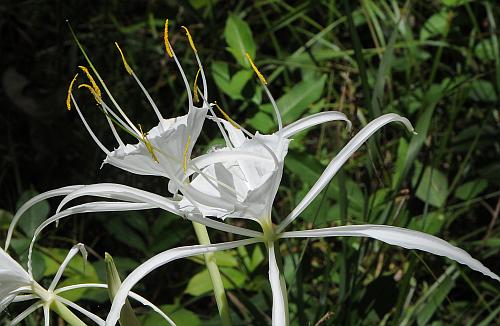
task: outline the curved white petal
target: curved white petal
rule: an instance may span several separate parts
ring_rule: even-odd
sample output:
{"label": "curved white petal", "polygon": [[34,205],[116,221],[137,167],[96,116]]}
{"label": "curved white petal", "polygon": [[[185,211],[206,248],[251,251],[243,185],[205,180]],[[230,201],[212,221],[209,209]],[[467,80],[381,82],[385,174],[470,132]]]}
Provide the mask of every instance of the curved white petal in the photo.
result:
{"label": "curved white petal", "polygon": [[75,255],[79,252],[81,252],[85,262],[87,261],[87,257],[88,255],[84,245],[82,243],[78,243],[71,248],[66,257],[60,266],[50,285],[48,289],[48,291],[53,291],[57,285],[62,275],[68,264]]}
{"label": "curved white petal", "polygon": [[18,210],[14,216],[9,226],[7,234],[5,246],[5,250],[7,250],[9,246],[12,236],[13,231],[15,227],[19,220],[22,216],[29,208],[38,203],[44,200],[54,197],[67,195],[73,191],[79,189],[85,185],[74,185],[72,186],[68,186],[56,189],[42,193],[32,198],[22,205]]}
{"label": "curved white petal", "polygon": [[48,304],[46,302],[43,306],[44,320],[44,326],[50,326],[50,308]]}
{"label": "curved white petal", "polygon": [[59,302],[66,305],[66,306],[70,307],[84,315],[88,318],[90,319],[100,326],[104,326],[105,324],[104,320],[98,316],[87,310],[76,304],[75,303],[57,295],[56,300]]}
{"label": "curved white petal", "polygon": [[158,208],[163,209],[178,215],[184,216],[186,219],[200,223],[209,227],[223,231],[250,237],[260,237],[262,234],[258,232],[216,221],[198,215],[190,214],[185,214],[178,211],[176,202],[156,194],[128,186],[117,184],[104,183],[100,184],[88,185],[81,189],[75,191],[65,197],[61,202],[57,210],[58,213],[69,201],[82,196],[94,196],[128,201],[153,204]]}
{"label": "curved white petal", "polygon": [[[169,318],[161,309],[143,297],[139,295],[134,292],[129,292],[129,297],[139,302],[145,306],[152,308],[156,312],[172,326],[176,325],[174,321]],[[63,287],[56,290],[53,292],[57,294],[76,289],[85,288],[102,288],[106,289],[108,288],[107,284],[93,283],[85,283],[83,284],[77,284]]]}
{"label": "curved white petal", "polygon": [[34,232],[28,251],[28,259],[29,263],[31,260],[34,244],[39,234],[49,225],[54,222],[56,222],[65,217],[77,214],[94,212],[93,213],[101,212],[122,211],[140,210],[156,208],[154,204],[144,203],[116,202],[109,202],[101,201],[99,202],[92,202],[74,206],[66,209],[55,214],[41,223]]}
{"label": "curved white petal", "polygon": [[444,256],[463,264],[500,282],[500,277],[482,264],[482,263],[470,256],[466,251],[454,246],[443,240],[434,236],[421,232],[398,227],[382,225],[369,225],[361,225],[343,226],[319,229],[311,230],[286,232],[282,234],[282,238],[315,237],[346,236],[360,236],[373,238],[385,242],[389,244],[403,247],[407,249],[416,249],[435,254],[440,256]]}
{"label": "curved white petal", "polygon": [[331,180],[336,173],[357,149],[363,145],[365,141],[379,129],[387,124],[391,122],[401,122],[406,126],[408,130],[413,131],[413,128],[409,120],[396,114],[390,113],[379,117],[370,122],[349,141],[328,165],[320,177],[302,200],[280,224],[277,229],[277,232],[281,232],[302,213]]}
{"label": "curved white petal", "polygon": [[11,326],[15,326],[16,325],[29,315],[42,306],[43,306],[43,303],[39,301],[37,302],[36,302],[30,306],[22,312],[12,320],[11,320],[9,325]]}
{"label": "curved white petal", "polygon": [[252,238],[250,239],[236,241],[217,244],[188,246],[170,249],[151,258],[135,269],[123,282],[117,292],[113,301],[111,309],[106,320],[106,326],[114,326],[117,322],[119,318],[121,310],[129,293],[133,286],[139,282],[143,278],[152,271],[174,260],[217,251],[226,250],[255,243],[261,240]]}
{"label": "curved white petal", "polygon": [[272,326],[285,326],[287,322],[287,304],[284,297],[287,293],[283,293],[283,289],[281,285],[280,272],[276,258],[274,244],[272,241],[268,246],[269,272],[269,280],[271,287],[273,300],[272,311]]}
{"label": "curved white petal", "polygon": [[349,119],[343,113],[336,111],[328,111],[326,112],[322,112],[311,115],[294,122],[284,127],[280,134],[283,138],[289,138],[293,136],[299,132],[316,125],[321,124],[328,122],[342,120],[347,122],[347,127],[349,131],[352,125]]}

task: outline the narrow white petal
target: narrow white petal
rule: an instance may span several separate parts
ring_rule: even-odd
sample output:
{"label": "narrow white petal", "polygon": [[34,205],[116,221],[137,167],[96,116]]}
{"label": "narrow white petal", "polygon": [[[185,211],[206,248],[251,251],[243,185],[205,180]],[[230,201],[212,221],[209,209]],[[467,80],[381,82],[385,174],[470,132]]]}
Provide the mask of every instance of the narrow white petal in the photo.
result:
{"label": "narrow white petal", "polygon": [[[78,252],[82,252],[81,253],[86,263],[87,257],[87,252],[84,245],[82,243],[78,243],[71,248],[66,257],[60,266],[50,285],[48,289],[48,291],[53,291],[57,285],[64,271],[71,260]],[[29,271],[31,275],[31,265],[29,265]]]}
{"label": "narrow white petal", "polygon": [[49,304],[45,303],[43,306],[44,318],[44,326],[50,326],[50,309]]}
{"label": "narrow white petal", "polygon": [[[129,297],[137,301],[146,306],[152,308],[156,312],[163,318],[172,326],[176,325],[161,309],[143,297],[139,295],[134,292],[129,292]],[[57,294],[76,289],[85,288],[101,288],[106,289],[108,288],[107,284],[93,283],[85,283],[83,284],[77,284],[64,287],[58,289],[53,292]]]}
{"label": "narrow white petal", "polygon": [[269,280],[271,287],[273,300],[272,311],[272,325],[277,326],[286,325],[286,319],[287,321],[286,312],[287,308],[285,303],[283,289],[281,285],[280,278],[280,273],[276,259],[275,252],[274,244],[272,241],[268,246],[269,270]]}
{"label": "narrow white petal", "polygon": [[15,296],[15,298],[11,301],[14,302],[22,302],[31,300],[36,299],[39,297],[34,295],[28,294],[26,295],[19,295]]}
{"label": "narrow white petal", "polygon": [[36,302],[30,306],[25,310],[17,316],[11,321],[9,325],[12,326],[16,325],[33,312],[42,306],[43,306],[43,303],[39,301],[37,302]]}
{"label": "narrow white petal", "polygon": [[58,296],[57,296],[55,300],[68,306],[79,312],[87,317],[93,321],[100,326],[101,326],[105,325],[105,321],[103,319],[89,311],[74,303],[62,297]]}
{"label": "narrow white petal", "polygon": [[329,111],[327,112],[322,112],[311,115],[294,122],[284,127],[280,135],[285,138],[289,138],[293,136],[299,132],[311,127],[328,122],[342,120],[347,122],[347,127],[349,131],[352,125],[349,119],[343,113],[336,111]]}
{"label": "narrow white petal", "polygon": [[95,212],[126,211],[156,208],[154,204],[142,203],[116,202],[109,202],[102,201],[98,202],[91,202],[71,207],[55,214],[40,224],[35,231],[31,241],[28,253],[28,261],[31,262],[34,244],[39,234],[49,225],[54,222],[56,222],[65,217],[77,214]]}
{"label": "narrow white petal", "polygon": [[32,198],[22,205],[18,210],[14,216],[9,226],[7,234],[5,246],[5,250],[7,250],[9,246],[13,231],[15,227],[19,220],[22,216],[29,208],[38,203],[44,200],[54,197],[67,195],[73,191],[83,187],[83,185],[75,185],[71,186],[67,186],[42,193]]}
{"label": "narrow white petal", "polygon": [[302,200],[284,220],[280,224],[277,229],[277,232],[281,232],[302,213],[331,180],[337,172],[356,150],[364,144],[364,142],[380,128],[391,122],[401,122],[406,126],[408,130],[413,131],[413,128],[410,122],[405,118],[393,113],[389,113],[379,117],[370,122],[349,141],[328,165],[320,177]]}
{"label": "narrow white petal", "polygon": [[243,240],[209,245],[197,245],[174,248],[161,253],[149,259],[134,270],[123,282],[115,296],[111,309],[106,320],[106,326],[114,326],[117,322],[119,318],[121,310],[129,293],[133,286],[139,282],[143,278],[152,271],[174,260],[217,251],[226,250],[255,243],[260,241],[260,239],[252,239]]}
{"label": "narrow white petal", "polygon": [[319,229],[311,230],[286,232],[281,235],[285,238],[312,237],[352,236],[370,237],[385,242],[389,244],[403,247],[407,249],[417,249],[452,259],[500,282],[500,277],[482,264],[482,263],[470,256],[466,251],[454,246],[443,240],[434,236],[421,232],[398,227],[382,225],[369,225],[361,225],[343,226]]}
{"label": "narrow white petal", "polygon": [[260,237],[261,233],[243,228],[216,221],[197,215],[185,214],[177,209],[177,203],[154,193],[123,185],[107,183],[99,184],[89,185],[75,191],[65,197],[61,202],[57,210],[58,213],[69,201],[82,196],[94,196],[129,201],[152,204],[159,208],[185,217],[186,219],[200,223],[212,228],[223,231],[251,237]]}

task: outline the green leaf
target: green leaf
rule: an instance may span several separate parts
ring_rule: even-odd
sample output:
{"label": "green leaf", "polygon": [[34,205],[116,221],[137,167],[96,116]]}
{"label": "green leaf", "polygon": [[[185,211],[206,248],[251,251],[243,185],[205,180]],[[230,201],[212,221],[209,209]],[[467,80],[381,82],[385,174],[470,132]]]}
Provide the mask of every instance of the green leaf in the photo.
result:
{"label": "green leaf", "polygon": [[470,0],[441,0],[443,5],[451,7],[454,7],[462,5],[468,2]]}
{"label": "green leaf", "polygon": [[[196,297],[211,291],[213,287],[212,288],[212,284],[209,273],[207,269],[203,269],[202,271],[196,274],[191,278],[185,291],[185,293],[189,294]],[[246,275],[238,269],[226,267],[221,267],[220,270],[222,275],[224,287],[226,289],[231,289],[242,286],[245,283]]]}
{"label": "green leaf", "polygon": [[420,40],[426,40],[435,36],[441,35],[445,35],[447,31],[448,25],[449,13],[445,11],[440,11],[429,18],[424,24],[420,32]]}
{"label": "green leaf", "polygon": [[[320,78],[305,80],[296,85],[280,98],[277,101],[277,105],[281,113],[284,124],[288,124],[297,120],[306,110],[311,104],[320,99],[324,89],[326,79],[326,75],[322,75]],[[261,110],[268,112],[272,112],[272,107],[270,103],[262,106]]]}
{"label": "green leaf", "polygon": [[[19,221],[18,225],[28,238],[32,237],[36,229],[48,216],[50,209],[49,205],[47,201],[41,201],[28,209],[23,215]],[[17,203],[17,208],[20,208],[25,202],[39,194],[33,190],[29,190],[22,193]]]}
{"label": "green leaf", "polygon": [[[193,312],[189,310],[182,308],[178,303],[173,305],[166,305],[160,306],[160,309],[178,325],[185,325],[196,326],[201,325],[201,321],[197,315]],[[142,322],[142,326],[151,326],[164,325],[165,321],[162,317],[155,312],[151,311],[144,316]]]}
{"label": "green leaf", "polygon": [[495,52],[496,52],[494,47],[493,40],[490,38],[480,41],[474,48],[474,54],[477,58],[486,63],[487,62],[494,61],[495,59]]}
{"label": "green leaf", "polygon": [[421,181],[416,191],[416,196],[423,201],[433,206],[438,207],[442,207],[444,204],[448,195],[448,182],[447,178],[443,173],[436,169],[431,167],[427,166],[424,171]]}
{"label": "green leaf", "polygon": [[495,89],[493,85],[490,81],[484,80],[475,80],[470,83],[471,91],[468,95],[470,99],[478,101],[491,102],[497,102],[498,98],[496,94]]}
{"label": "green leaf", "polygon": [[481,193],[488,185],[488,184],[487,180],[483,179],[475,179],[477,180],[470,181],[463,184],[456,189],[455,193],[455,197],[456,197],[463,200],[469,200],[475,197]]}
{"label": "green leaf", "polygon": [[266,113],[259,111],[251,118],[247,120],[247,122],[251,127],[264,133],[268,133],[274,129],[277,129],[273,117]]}
{"label": "green leaf", "polygon": [[253,72],[250,70],[241,70],[237,72],[231,77],[230,74],[228,64],[223,62],[215,61],[211,66],[213,77],[216,84],[222,91],[233,99],[243,99],[242,92],[243,89],[247,83],[251,79]]}
{"label": "green leaf", "polygon": [[252,58],[255,58],[256,50],[256,46],[249,25],[239,17],[233,14],[231,14],[226,21],[226,24],[224,32],[225,39],[228,46],[228,50],[232,53],[236,60],[244,67],[249,68],[250,66],[246,56],[247,51]]}

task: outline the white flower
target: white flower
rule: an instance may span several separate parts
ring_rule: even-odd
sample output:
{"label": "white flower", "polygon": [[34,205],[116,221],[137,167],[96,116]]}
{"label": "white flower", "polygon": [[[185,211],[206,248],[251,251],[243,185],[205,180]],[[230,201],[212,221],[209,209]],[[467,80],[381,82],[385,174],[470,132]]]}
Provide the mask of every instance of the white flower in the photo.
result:
{"label": "white flower", "polygon": [[[174,195],[183,185],[187,168],[194,145],[201,131],[207,111],[211,109],[206,101],[202,101],[200,108],[193,103],[199,100],[197,82],[198,77],[201,73],[203,88],[200,92],[205,100],[208,96],[206,80],[204,70],[189,33],[186,28],[187,36],[195,54],[199,67],[194,84],[194,93],[192,94],[186,75],[168,40],[168,19],[165,26],[165,44],[168,54],[174,59],[186,88],[188,96],[188,113],[183,116],[165,119],[149,94],[127,62],[121,49],[117,43],[115,44],[119,51],[126,71],[134,78],[148,100],[159,122],[158,125],[144,133],[141,125],[135,125],[129,118],[111,94],[97,71],[89,60],[88,61],[93,71],[115,108],[111,109],[102,98],[100,88],[87,68],[80,66],[91,84],[80,84],[79,88],[83,87],[89,90],[102,108],[112,132],[118,144],[117,148],[113,150],[108,150],[97,137],[85,119],[72,93],[73,85],[77,78],[78,74],[73,79],[68,90],[67,107],[69,111],[71,104],[75,107],[82,121],[93,139],[106,155],[104,162],[135,174],[161,176],[170,179],[168,190]],[[114,125],[117,124],[123,129],[139,141],[135,144],[125,144],[119,135]],[[85,51],[81,48],[87,58]]]}
{"label": "white flower", "polygon": [[[207,101],[205,84],[203,98],[203,108],[211,111],[213,120],[218,124],[226,141],[226,147],[190,160],[190,153],[194,140],[189,140],[190,134],[196,138],[202,125],[199,121],[190,125],[190,112],[185,118],[165,121],[160,118],[161,123],[147,135],[137,130],[136,136],[142,141],[136,145],[121,145],[115,152],[109,152],[97,139],[82,117],[84,123],[98,144],[107,154],[107,162],[135,173],[161,175],[170,179],[169,189],[175,194],[179,190],[182,194],[171,199],[149,192],[118,184],[98,184],[80,187],[65,193],[66,197],[61,201],[56,214],[39,227],[35,236],[48,224],[72,214],[94,211],[133,210],[160,208],[215,229],[241,235],[247,239],[217,244],[188,246],[168,250],[149,259],[130,274],[123,282],[116,295],[105,325],[116,325],[122,307],[133,286],[153,270],[173,260],[211,252],[225,250],[261,242],[267,246],[269,263],[269,279],[273,296],[272,316],[274,325],[288,325],[287,289],[277,259],[280,238],[351,236],[367,237],[409,249],[416,249],[447,257],[499,281],[500,277],[462,250],[436,237],[420,232],[397,227],[381,225],[352,225],[300,231],[285,231],[322,191],[352,154],[374,133],[387,124],[393,122],[403,123],[409,131],[413,131],[413,127],[407,119],[392,113],[383,115],[370,122],[354,136],[330,162],[320,177],[301,201],[275,228],[271,223],[271,208],[279,186],[290,137],[303,129],[325,122],[337,120],[347,120],[341,113],[335,112],[322,113],[305,118],[283,128],[278,108],[266,86],[266,82],[249,57],[251,65],[259,77],[276,113],[278,131],[271,135],[251,134],[224,115],[226,120],[217,119]],[[228,224],[209,217],[225,218],[231,217],[252,219],[259,222],[262,232]],[[71,201],[82,196],[92,196],[116,200],[115,202],[95,202],[62,209]],[[104,109],[133,134],[135,127],[124,114],[122,120],[100,100]],[[80,112],[70,91],[69,97]],[[94,95],[98,95],[96,89],[88,85]],[[108,93],[118,111],[123,112]],[[172,51],[170,45],[166,41],[167,51]],[[53,196],[64,194],[61,191]],[[165,158],[165,165],[160,164]]]}
{"label": "white flower", "polygon": [[[28,259],[28,272],[16,261],[2,249],[0,249],[0,313],[13,302],[22,302],[35,300],[35,302],[13,319],[10,324],[12,326],[17,324],[39,308],[43,308],[44,314],[44,323],[46,326],[50,325],[50,310],[52,309],[68,322],[73,325],[85,325],[81,320],[72,313],[67,307],[69,307],[78,312],[84,315],[99,325],[105,325],[104,320],[73,302],[61,297],[60,294],[71,290],[85,288],[107,288],[106,284],[93,283],[75,284],[59,288],[56,288],[67,266],[73,257],[79,252],[83,255],[85,262],[87,258],[87,253],[83,244],[80,243],[72,247],[56,273],[51,283],[47,289],[43,288],[39,283],[34,280],[31,269],[31,247]],[[157,307],[144,298],[130,291],[130,297],[146,306],[150,307],[166,320],[171,326],[176,324]]]}

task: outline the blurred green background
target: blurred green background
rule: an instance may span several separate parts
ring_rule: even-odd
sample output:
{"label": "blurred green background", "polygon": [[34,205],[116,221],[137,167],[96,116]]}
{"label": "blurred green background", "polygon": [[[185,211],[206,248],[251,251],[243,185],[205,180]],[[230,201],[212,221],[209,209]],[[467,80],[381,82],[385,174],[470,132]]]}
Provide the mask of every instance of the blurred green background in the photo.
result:
{"label": "blurred green background", "polygon": [[[1,58],[0,119],[0,211],[1,239],[16,208],[36,193],[67,185],[106,182],[122,183],[167,195],[165,179],[133,175],[109,166],[101,166],[104,155],[92,141],[74,110],[69,112],[65,108],[66,90],[79,64],[86,64],[68,30],[67,19],[115,96],[133,120],[148,129],[156,124],[155,116],[133,79],[126,74],[113,42],[119,42],[130,63],[166,118],[186,114],[187,95],[175,64],[164,53],[163,28],[165,17],[170,19],[170,40],[192,84],[198,68],[181,26],[189,27],[209,79],[209,101],[217,101],[232,118],[251,130],[269,133],[277,129],[269,103],[239,50],[242,43],[270,83],[269,88],[277,100],[286,124],[302,116],[326,110],[341,110],[353,121],[353,133],[382,113],[396,112],[410,119],[419,134],[413,137],[398,126],[388,126],[361,149],[293,226],[297,229],[354,223],[379,223],[406,227],[434,234],[463,248],[499,274],[500,229],[497,218],[500,213],[500,89],[499,4],[494,1],[441,0],[427,1],[366,0],[356,1],[227,1],[205,0],[177,1],[4,1],[0,3]],[[401,325],[487,325],[499,323],[500,295],[498,284],[480,274],[437,256],[391,247],[375,241],[354,239],[332,239],[282,242],[292,325]],[[190,225],[179,218],[156,210],[143,213],[87,214],[63,221],[59,228],[51,227],[41,237],[35,252],[35,273],[41,279],[54,274],[56,266],[72,243],[83,242],[89,247],[91,264],[83,272],[81,259],[71,264],[66,283],[104,280],[103,252],[111,252],[123,276],[147,258],[168,248],[197,242]],[[149,276],[137,291],[169,312],[180,325],[218,324],[218,314],[201,258],[172,263]],[[290,146],[282,186],[275,202],[274,219],[279,222],[299,201],[350,136],[341,124],[329,124],[298,135]],[[220,254],[219,261],[227,283],[235,325],[261,325],[269,322],[271,302],[264,251],[257,246]],[[57,207],[57,200],[36,205],[23,219],[15,234],[12,255],[25,260],[27,242],[34,227]],[[115,145],[106,121],[87,92],[77,92],[80,105],[99,138],[110,148]],[[76,291],[70,294],[104,317],[109,307],[105,292]],[[211,127],[204,129],[194,156],[221,142],[220,135]],[[145,325],[155,325],[160,321],[144,307],[136,308]],[[230,240],[227,234],[211,233],[213,241]],[[3,317],[14,315],[22,307],[12,305]],[[26,323],[36,325],[41,317],[35,314]]]}

